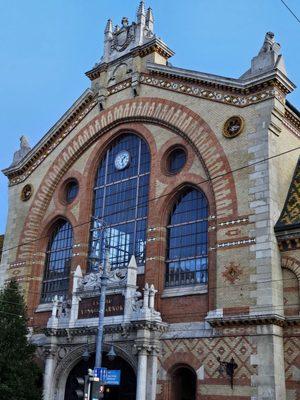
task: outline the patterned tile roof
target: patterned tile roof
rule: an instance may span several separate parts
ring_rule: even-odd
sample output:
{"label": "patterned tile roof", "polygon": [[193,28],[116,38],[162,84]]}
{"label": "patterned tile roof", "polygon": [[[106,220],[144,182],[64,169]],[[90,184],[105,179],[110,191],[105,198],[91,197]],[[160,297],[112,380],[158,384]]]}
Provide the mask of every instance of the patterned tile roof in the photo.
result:
{"label": "patterned tile roof", "polygon": [[278,231],[291,229],[300,228],[300,157],[299,157],[292,180],[286,200],[280,217],[275,226],[275,231]]}

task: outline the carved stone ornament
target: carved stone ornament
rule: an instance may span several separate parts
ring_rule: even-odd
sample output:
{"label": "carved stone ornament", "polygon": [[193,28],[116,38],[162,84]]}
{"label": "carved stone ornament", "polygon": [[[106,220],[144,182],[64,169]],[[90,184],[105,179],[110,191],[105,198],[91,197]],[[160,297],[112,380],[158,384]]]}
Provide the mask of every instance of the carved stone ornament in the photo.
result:
{"label": "carved stone ornament", "polygon": [[242,117],[238,116],[232,116],[226,121],[223,127],[223,135],[228,138],[233,138],[241,134],[244,128],[244,121]]}
{"label": "carved stone ornament", "polygon": [[32,196],[33,192],[33,186],[30,184],[28,184],[24,186],[21,193],[21,200],[25,202],[29,200]]}
{"label": "carved stone ornament", "polygon": [[124,51],[135,37],[135,23],[128,27],[128,20],[125,16],[122,20],[122,27],[120,28],[116,26],[113,39],[111,46],[111,51],[115,50],[119,52],[120,52]]}
{"label": "carved stone ornament", "polygon": [[[97,273],[92,273],[86,274],[83,278],[80,286],[79,287],[79,291],[85,291],[98,290],[101,286],[101,279],[102,271]],[[112,285],[124,283],[127,276],[127,272],[123,270],[117,269],[113,269],[115,270],[108,271],[108,283]]]}

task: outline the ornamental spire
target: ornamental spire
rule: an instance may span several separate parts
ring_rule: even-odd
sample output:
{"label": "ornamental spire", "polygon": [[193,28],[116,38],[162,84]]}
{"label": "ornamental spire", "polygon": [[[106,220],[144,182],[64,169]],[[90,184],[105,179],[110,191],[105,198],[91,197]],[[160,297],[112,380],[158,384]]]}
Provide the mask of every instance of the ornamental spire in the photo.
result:
{"label": "ornamental spire", "polygon": [[144,1],[141,1],[139,4],[139,6],[137,10],[137,22],[139,23],[141,19],[142,16],[145,16],[145,5]]}
{"label": "ornamental spire", "polygon": [[152,32],[153,32],[154,26],[154,21],[153,12],[150,6],[147,10],[146,17],[146,25],[148,29]]}
{"label": "ornamental spire", "polygon": [[104,33],[106,34],[114,32],[113,31],[113,24],[111,19],[108,19],[105,29]]}

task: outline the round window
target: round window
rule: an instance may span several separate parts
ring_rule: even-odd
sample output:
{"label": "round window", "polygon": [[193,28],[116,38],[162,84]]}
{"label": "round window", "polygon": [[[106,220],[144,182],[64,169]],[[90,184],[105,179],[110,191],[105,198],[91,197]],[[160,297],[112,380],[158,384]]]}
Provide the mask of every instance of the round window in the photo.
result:
{"label": "round window", "polygon": [[184,166],[186,162],[186,158],[187,158],[185,150],[182,148],[176,148],[170,152],[167,158],[167,169],[169,173],[174,174],[179,172]]}
{"label": "round window", "polygon": [[65,187],[65,199],[68,204],[72,203],[77,196],[78,195],[79,187],[78,183],[76,180],[72,180],[67,183]]}

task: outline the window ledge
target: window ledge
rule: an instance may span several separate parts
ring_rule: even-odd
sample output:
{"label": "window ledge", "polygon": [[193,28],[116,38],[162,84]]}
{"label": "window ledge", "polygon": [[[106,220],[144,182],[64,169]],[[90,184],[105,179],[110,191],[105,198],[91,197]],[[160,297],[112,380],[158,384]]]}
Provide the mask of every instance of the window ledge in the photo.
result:
{"label": "window ledge", "polygon": [[53,304],[51,303],[43,303],[39,304],[35,311],[36,313],[41,312],[52,311]]}
{"label": "window ledge", "polygon": [[200,285],[188,286],[184,286],[180,287],[180,286],[169,288],[164,289],[163,294],[162,292],[161,298],[177,297],[182,296],[195,295],[200,294],[204,294],[208,292],[207,284],[198,284]]}

